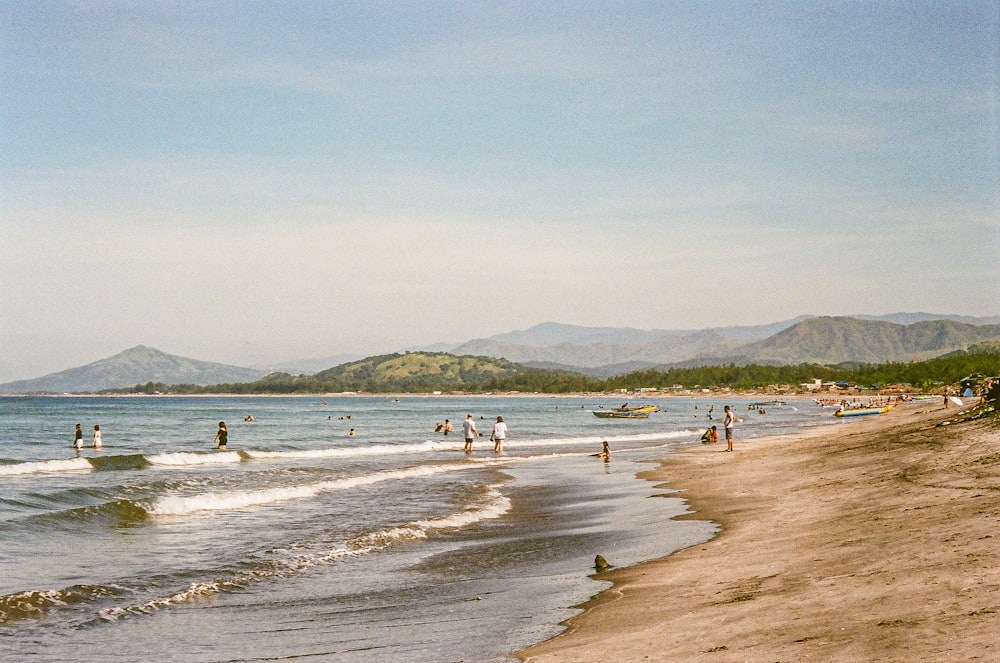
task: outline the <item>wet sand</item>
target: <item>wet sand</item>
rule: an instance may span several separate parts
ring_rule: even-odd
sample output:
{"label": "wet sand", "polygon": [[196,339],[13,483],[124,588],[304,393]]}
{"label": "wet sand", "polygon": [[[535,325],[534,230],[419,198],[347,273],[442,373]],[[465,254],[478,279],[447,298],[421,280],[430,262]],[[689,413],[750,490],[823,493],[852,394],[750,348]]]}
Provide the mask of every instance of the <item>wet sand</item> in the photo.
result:
{"label": "wet sand", "polygon": [[790,661],[1000,661],[1000,426],[988,419],[937,426],[944,420],[954,421],[959,408],[944,409],[940,401],[909,406],[808,434],[740,441],[737,427],[735,453],[725,453],[725,443],[691,448],[674,454],[645,477],[682,492],[694,513],[684,516],[718,522],[724,530],[711,541],[638,566],[599,574],[615,583],[568,623],[568,632],[517,654],[531,663],[661,661],[763,662]]}

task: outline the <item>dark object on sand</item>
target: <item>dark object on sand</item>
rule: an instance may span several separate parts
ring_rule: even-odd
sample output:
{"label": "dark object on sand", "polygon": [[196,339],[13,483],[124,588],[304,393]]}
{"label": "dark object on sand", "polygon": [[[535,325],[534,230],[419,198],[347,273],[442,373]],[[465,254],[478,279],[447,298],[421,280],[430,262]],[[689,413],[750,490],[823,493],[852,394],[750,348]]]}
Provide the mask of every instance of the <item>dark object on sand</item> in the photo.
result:
{"label": "dark object on sand", "polygon": [[609,565],[605,558],[602,555],[598,554],[595,558],[594,566],[598,571],[602,571],[608,569]]}

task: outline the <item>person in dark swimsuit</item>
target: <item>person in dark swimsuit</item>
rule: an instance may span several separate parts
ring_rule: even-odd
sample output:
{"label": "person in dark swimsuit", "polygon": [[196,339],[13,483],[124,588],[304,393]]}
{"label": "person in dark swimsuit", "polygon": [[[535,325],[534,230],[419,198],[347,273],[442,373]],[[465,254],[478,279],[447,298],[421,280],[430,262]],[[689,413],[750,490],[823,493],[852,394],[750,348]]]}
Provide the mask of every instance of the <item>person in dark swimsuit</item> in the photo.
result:
{"label": "person in dark swimsuit", "polygon": [[217,442],[217,448],[221,450],[225,450],[227,444],[228,432],[225,423],[222,421],[220,421],[218,431],[215,437],[215,441]]}

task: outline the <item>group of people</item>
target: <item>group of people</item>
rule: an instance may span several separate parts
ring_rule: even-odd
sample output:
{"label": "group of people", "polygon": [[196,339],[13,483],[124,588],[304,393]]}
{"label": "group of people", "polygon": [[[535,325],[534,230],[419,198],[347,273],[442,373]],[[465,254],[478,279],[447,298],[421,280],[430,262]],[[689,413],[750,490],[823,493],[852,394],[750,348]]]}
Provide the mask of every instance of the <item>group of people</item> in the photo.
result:
{"label": "group of people", "polygon": [[[474,439],[483,436],[477,429],[472,413],[468,413],[466,418],[463,423],[464,445],[464,452],[471,453]],[[507,434],[507,426],[502,417],[498,415],[489,439],[494,443],[494,452],[498,453],[502,452],[502,445],[506,438]]]}
{"label": "group of people", "polygon": [[[474,419],[472,413],[468,413],[462,425],[464,440],[464,451],[471,454],[474,439],[483,436],[478,430]],[[502,452],[502,446],[507,436],[508,428],[502,416],[497,416],[489,439],[494,443],[494,452],[498,453]],[[454,429],[449,419],[445,419],[444,423],[438,423],[435,428],[435,432],[440,432],[447,436]]]}
{"label": "group of people", "polygon": [[[75,427],[73,446],[76,450],[80,450],[84,447],[83,432],[81,426],[78,422]],[[91,446],[96,449],[100,449],[102,446],[102,434],[99,425],[95,424]]]}
{"label": "group of people", "polygon": [[[724,427],[727,446],[726,452],[733,452],[733,436],[734,426],[738,419],[732,411],[729,405],[725,405],[724,410],[725,414]],[[702,434],[701,440],[703,444],[717,443],[719,438],[717,427],[713,425]]]}

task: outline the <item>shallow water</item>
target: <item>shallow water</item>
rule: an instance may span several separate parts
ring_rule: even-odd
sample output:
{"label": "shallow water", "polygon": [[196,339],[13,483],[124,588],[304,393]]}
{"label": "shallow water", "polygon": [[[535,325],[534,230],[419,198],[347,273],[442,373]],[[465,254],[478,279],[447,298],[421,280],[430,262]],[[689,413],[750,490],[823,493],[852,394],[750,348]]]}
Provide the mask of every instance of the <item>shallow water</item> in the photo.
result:
{"label": "shallow water", "polygon": [[[0,397],[0,565],[0,655],[33,661],[102,660],[238,661],[288,659],[352,661],[507,661],[511,652],[556,634],[575,606],[607,586],[591,576],[596,553],[615,565],[631,565],[709,539],[717,529],[711,522],[670,520],[686,510],[684,502],[634,476],[679,445],[698,444],[712,404],[720,427],[722,405],[730,402],[741,417],[738,439],[834,423],[831,413],[808,403],[769,405],[766,416],[747,410],[747,400],[666,399],[643,401],[662,407],[647,420],[599,420],[590,410],[620,406],[621,399],[457,397],[28,398]],[[76,422],[89,432],[100,423],[105,447],[76,452],[69,447]],[[470,411],[482,433],[471,456],[462,453],[461,422]],[[511,427],[503,455],[495,455],[487,437],[497,414]],[[211,447],[219,419],[228,423],[230,448],[223,453]],[[593,457],[604,439],[614,451],[610,464]],[[457,428],[449,437],[430,432],[447,417]]]}

